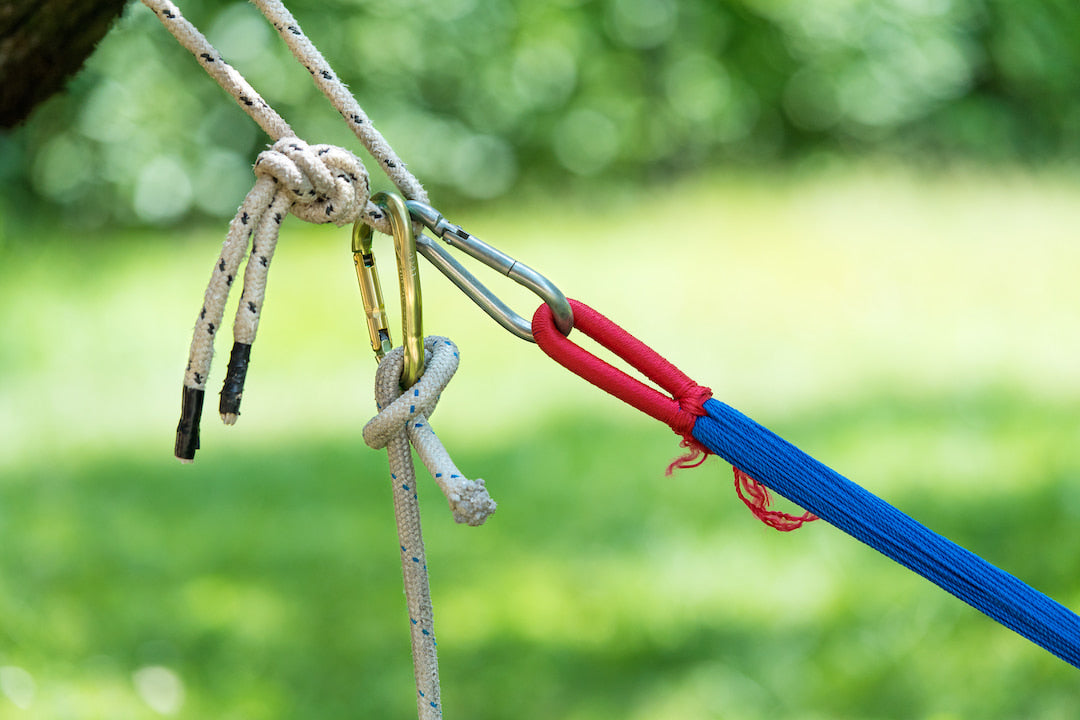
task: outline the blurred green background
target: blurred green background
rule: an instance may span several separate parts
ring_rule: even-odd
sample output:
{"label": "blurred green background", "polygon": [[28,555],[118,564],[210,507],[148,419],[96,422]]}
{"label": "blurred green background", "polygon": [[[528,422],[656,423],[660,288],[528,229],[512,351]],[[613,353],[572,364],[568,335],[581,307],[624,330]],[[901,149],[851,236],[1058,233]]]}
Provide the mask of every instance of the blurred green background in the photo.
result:
{"label": "blurred green background", "polygon": [[[289,7],[452,220],[543,271],[568,292],[614,317],[729,402],[923,522],[1071,607],[1080,609],[1080,331],[1080,156],[1080,6],[1064,1],[721,2],[693,1],[361,3],[293,1]],[[239,425],[225,430],[208,410],[197,463],[181,467],[170,455],[190,328],[229,216],[251,183],[250,164],[266,140],[139,4],[134,4],[73,83],[0,146],[0,718],[398,718],[416,713],[386,459],[363,445],[359,430],[373,412],[371,362],[345,230],[285,222]],[[787,718],[1072,719],[1080,707],[1076,670],[822,522],[785,535],[761,526],[737,499],[722,461],[664,478],[678,440],[663,427],[590,388],[496,326],[425,265],[425,328],[456,340],[464,360],[432,421],[462,470],[485,478],[500,509],[483,528],[456,527],[432,482],[421,486],[447,717],[669,720]],[[244,3],[183,2],[182,8],[307,140],[357,146],[254,10]],[[532,296],[493,281],[516,307],[531,310]]]}
{"label": "blurred green background", "polygon": [[[572,184],[585,192],[617,182],[634,187],[716,168],[818,166],[838,158],[886,156],[935,167],[962,159],[1070,167],[1080,156],[1080,7],[1072,0],[1019,3],[1002,0],[722,0],[459,0],[395,2],[296,0],[290,8],[402,157],[444,205]],[[251,158],[267,141],[140,3],[134,3],[67,92],[36,112],[33,122],[0,144],[0,188],[9,210],[45,207],[84,226],[123,223],[171,223],[190,216],[229,217],[250,181]],[[306,140],[356,146],[355,140],[253,5],[241,1],[191,0],[181,9]]]}

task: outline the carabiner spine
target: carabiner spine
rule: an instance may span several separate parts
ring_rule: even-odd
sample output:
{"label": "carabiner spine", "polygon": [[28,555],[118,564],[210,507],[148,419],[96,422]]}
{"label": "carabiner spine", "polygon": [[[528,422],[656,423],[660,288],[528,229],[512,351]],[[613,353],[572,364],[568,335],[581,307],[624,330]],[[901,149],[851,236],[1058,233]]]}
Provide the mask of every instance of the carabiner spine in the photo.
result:
{"label": "carabiner spine", "polygon": [[399,195],[381,192],[372,197],[372,201],[387,208],[393,235],[402,311],[403,339],[406,361],[402,377],[402,388],[412,387],[423,373],[425,354],[422,326],[422,298],[415,239],[411,218],[404,199]]}

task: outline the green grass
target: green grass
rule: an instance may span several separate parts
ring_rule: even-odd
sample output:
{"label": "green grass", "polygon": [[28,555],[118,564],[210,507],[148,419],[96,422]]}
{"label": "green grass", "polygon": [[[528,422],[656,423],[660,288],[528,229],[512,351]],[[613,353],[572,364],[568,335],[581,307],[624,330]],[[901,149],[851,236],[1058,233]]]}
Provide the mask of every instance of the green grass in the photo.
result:
{"label": "green grass", "polygon": [[[239,425],[223,430],[208,411],[199,458],[183,467],[169,456],[188,334],[223,228],[82,238],[57,230],[3,248],[0,281],[0,718],[152,718],[179,678],[185,695],[177,715],[187,718],[404,718],[415,714],[405,614],[384,455],[364,448],[358,430],[373,411],[373,376],[345,232],[286,223]],[[918,519],[1073,608],[1080,608],[1080,293],[1075,286],[1080,189],[1059,178],[928,178],[867,172],[791,180],[699,181],[654,195],[508,207],[459,220],[639,334],[728,401]],[[1080,694],[1074,669],[822,522],[782,535],[760,525],[734,496],[729,469],[717,460],[666,479],[662,470],[678,450],[672,433],[589,388],[492,324],[425,266],[426,329],[455,338],[464,361],[432,421],[463,471],[486,479],[500,509],[484,528],[455,527],[433,483],[421,486],[447,717],[665,720],[811,718],[1073,718]],[[494,279],[524,312],[533,301]]]}

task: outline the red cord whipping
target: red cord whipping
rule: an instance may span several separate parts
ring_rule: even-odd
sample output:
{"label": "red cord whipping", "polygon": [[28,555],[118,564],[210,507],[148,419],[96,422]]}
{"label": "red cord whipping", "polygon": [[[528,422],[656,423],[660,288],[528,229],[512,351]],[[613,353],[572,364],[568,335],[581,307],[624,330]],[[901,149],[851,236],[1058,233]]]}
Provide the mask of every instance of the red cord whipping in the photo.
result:
{"label": "red cord whipping", "polygon": [[[711,389],[699,385],[654,350],[606,317],[583,303],[570,299],[575,328],[624,360],[665,391],[667,395],[633,378],[574,343],[556,328],[552,311],[545,303],[535,312],[532,322],[533,336],[540,348],[557,362],[594,385],[669,426],[683,438],[684,446],[703,454],[709,452],[691,436],[696,418],[706,414],[703,405],[712,395]],[[673,465],[682,467],[680,458]]]}

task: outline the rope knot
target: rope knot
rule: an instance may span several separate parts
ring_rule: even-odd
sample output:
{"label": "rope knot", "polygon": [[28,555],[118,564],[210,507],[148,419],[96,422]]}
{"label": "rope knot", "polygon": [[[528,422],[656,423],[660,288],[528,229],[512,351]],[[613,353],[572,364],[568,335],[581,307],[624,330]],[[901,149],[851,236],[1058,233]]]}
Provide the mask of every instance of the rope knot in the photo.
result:
{"label": "rope knot", "polygon": [[697,417],[703,416],[707,414],[703,404],[713,396],[713,392],[710,388],[693,383],[691,385],[682,389],[676,396],[679,406],[682,411]]}
{"label": "rope knot", "polygon": [[317,224],[333,223],[340,226],[355,222],[365,209],[370,192],[368,173],[360,160],[352,153],[338,146],[323,144],[310,145],[296,137],[283,137],[259,155],[254,166],[256,176],[272,178],[292,201],[290,212],[305,221]]}
{"label": "rope knot", "polygon": [[414,386],[403,391],[399,385],[403,367],[403,350],[400,346],[388,353],[380,363],[376,376],[376,398],[380,412],[362,428],[364,442],[374,449],[386,447],[395,437],[406,435],[447,499],[456,522],[476,526],[481,524],[496,510],[496,504],[488,493],[483,479],[469,479],[459,471],[431,427],[428,419],[459,363],[459,353],[455,343],[444,337],[430,336],[425,339],[426,362],[423,374]]}

